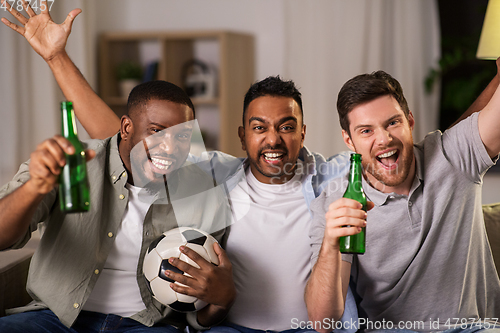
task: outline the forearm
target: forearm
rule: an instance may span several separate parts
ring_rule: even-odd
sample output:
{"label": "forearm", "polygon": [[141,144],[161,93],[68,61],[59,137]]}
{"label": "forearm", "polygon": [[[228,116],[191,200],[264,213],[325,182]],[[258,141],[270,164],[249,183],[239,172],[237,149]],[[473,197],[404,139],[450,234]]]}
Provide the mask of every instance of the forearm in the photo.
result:
{"label": "forearm", "polygon": [[0,200],[0,249],[2,250],[11,246],[23,237],[29,227],[30,223],[38,205],[41,202],[45,195],[37,193],[36,189],[33,189],[31,181],[27,182],[13,192],[1,199]]}
{"label": "forearm", "polygon": [[[310,321],[322,321],[326,318],[331,318],[335,320],[340,320],[344,311],[344,303],[342,275],[341,255],[338,249],[328,247],[323,244],[317,261],[313,269],[305,290],[305,300]],[[328,332],[325,330],[318,330],[321,332]]]}
{"label": "forearm", "polygon": [[499,85],[500,81],[498,73],[493,78],[485,89],[481,93],[477,98],[462,115],[459,119],[454,122],[450,127],[452,127],[462,120],[468,117],[472,114],[480,111],[485,108],[488,103],[492,97]]}
{"label": "forearm", "polygon": [[498,130],[500,126],[500,89],[497,87],[493,95],[487,104],[482,110],[479,115],[478,120],[479,133],[482,141],[490,157],[493,158],[497,156],[500,152],[500,131]]}
{"label": "forearm", "polygon": [[75,65],[65,51],[61,51],[55,56],[47,62],[54,76],[66,99],[73,102],[75,113],[82,125],[92,138],[103,139],[114,135],[120,128],[120,119],[93,90]]}
{"label": "forearm", "polygon": [[210,304],[204,308],[197,313],[197,320],[199,325],[206,327],[210,327],[218,324],[223,321],[229,311],[230,306],[226,307],[217,306],[217,305]]}

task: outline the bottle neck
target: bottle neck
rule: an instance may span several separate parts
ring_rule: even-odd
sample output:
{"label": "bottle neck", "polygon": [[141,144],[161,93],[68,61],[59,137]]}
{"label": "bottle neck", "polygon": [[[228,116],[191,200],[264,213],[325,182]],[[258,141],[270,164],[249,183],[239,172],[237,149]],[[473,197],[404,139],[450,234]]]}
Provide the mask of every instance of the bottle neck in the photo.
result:
{"label": "bottle neck", "polygon": [[349,176],[349,183],[348,187],[353,188],[356,192],[360,192],[362,188],[362,165],[360,161],[358,160],[353,160],[351,159],[350,171]]}
{"label": "bottle neck", "polygon": [[67,138],[72,137],[77,137],[77,133],[76,120],[72,106],[67,103],[63,102],[62,104],[61,102],[62,122],[62,133],[63,137]]}

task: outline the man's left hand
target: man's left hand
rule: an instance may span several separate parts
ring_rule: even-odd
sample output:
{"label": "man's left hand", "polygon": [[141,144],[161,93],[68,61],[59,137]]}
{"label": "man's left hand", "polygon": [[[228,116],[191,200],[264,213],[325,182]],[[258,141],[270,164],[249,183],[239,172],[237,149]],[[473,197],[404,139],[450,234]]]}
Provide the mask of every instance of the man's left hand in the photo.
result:
{"label": "man's left hand", "polygon": [[213,246],[219,260],[218,266],[208,262],[193,250],[186,246],[180,246],[180,251],[194,261],[200,268],[195,267],[177,258],[170,258],[168,262],[192,277],[170,271],[166,272],[167,276],[185,286],[174,283],[170,283],[170,287],[176,292],[195,297],[210,304],[215,305],[227,310],[232,304],[236,295],[236,291],[233,280],[232,270],[232,266],[225,252],[217,242]]}

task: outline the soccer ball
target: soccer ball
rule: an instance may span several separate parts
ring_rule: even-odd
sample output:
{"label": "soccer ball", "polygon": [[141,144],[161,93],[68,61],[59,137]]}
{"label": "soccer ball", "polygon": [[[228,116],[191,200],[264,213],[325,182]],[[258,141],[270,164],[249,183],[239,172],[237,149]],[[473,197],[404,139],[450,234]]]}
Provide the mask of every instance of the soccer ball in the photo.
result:
{"label": "soccer ball", "polygon": [[184,245],[195,251],[202,257],[215,265],[219,265],[218,257],[213,249],[213,244],[218,241],[209,234],[200,230],[188,227],[180,227],[165,232],[157,239],[151,243],[145,256],[143,266],[143,271],[148,288],[156,300],[174,310],[181,312],[191,312],[200,310],[207,304],[195,297],[181,294],[176,292],[170,288],[170,283],[175,283],[183,285],[169,278],[165,275],[165,271],[168,270],[189,276],[189,275],[170,264],[168,258],[175,257],[188,263],[197,268],[200,268],[197,264],[185,255],[180,252],[179,247]]}

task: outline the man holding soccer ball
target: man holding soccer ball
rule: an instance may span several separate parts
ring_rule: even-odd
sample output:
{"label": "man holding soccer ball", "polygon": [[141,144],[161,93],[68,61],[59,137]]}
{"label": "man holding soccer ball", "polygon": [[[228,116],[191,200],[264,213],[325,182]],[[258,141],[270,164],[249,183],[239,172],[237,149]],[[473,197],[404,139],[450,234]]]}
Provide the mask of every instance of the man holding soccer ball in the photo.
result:
{"label": "man holding soccer ball", "polygon": [[[72,154],[75,150],[67,140],[58,135],[41,143],[31,155],[30,161],[23,164],[12,181],[0,189],[0,249],[18,248],[24,245],[38,225],[43,221],[44,230],[40,245],[32,259],[27,287],[34,301],[15,314],[0,318],[0,332],[90,332],[107,329],[119,332],[181,332],[187,323],[183,313],[176,312],[154,300],[142,275],[142,261],[150,243],[165,231],[177,227],[179,218],[174,212],[173,202],[213,188],[213,180],[195,166],[185,164],[189,151],[193,128],[194,108],[189,98],[181,88],[165,81],[155,81],[139,85],[130,94],[127,108],[128,112],[121,120],[119,133],[107,139],[90,141],[87,145],[87,164],[91,193],[91,210],[84,214],[62,214],[57,203],[57,179],[65,160],[65,154]],[[172,278],[183,283],[170,285],[177,292],[195,297],[210,304],[187,318],[192,325],[210,326],[222,320],[235,298],[231,265],[225,253],[218,245],[213,245],[220,264],[216,267],[186,246],[180,250],[200,267],[196,268],[176,259],[171,264],[189,273],[190,277],[172,274]],[[202,209],[204,213],[203,219],[226,222],[224,200],[215,200],[213,196],[203,202],[206,207],[195,202],[191,210]],[[72,20],[71,16],[65,28],[70,29]],[[157,207],[162,214],[154,213]],[[29,14],[34,15],[33,11],[27,8]],[[224,229],[218,233],[219,239]]]}
{"label": "man holding soccer ball", "polygon": [[[233,173],[231,190],[232,208],[236,223],[231,226],[226,246],[230,259],[234,266],[236,287],[238,296],[223,326],[213,328],[214,332],[250,332],[254,330],[267,330],[280,331],[292,328],[293,322],[306,322],[309,316],[302,296],[310,271],[310,243],[308,232],[310,221],[309,204],[314,197],[318,196],[328,180],[346,171],[347,155],[340,155],[331,160],[325,160],[322,156],[309,152],[303,145],[305,134],[300,93],[291,81],[284,81],[277,77],[270,77],[253,85],[245,97],[243,125],[239,130],[241,143],[248,156],[245,163],[227,173]],[[64,51],[64,45],[70,33],[71,23],[80,11],[75,9],[68,16],[66,22],[58,26],[45,15],[46,25],[63,45],[37,45],[37,40],[27,36],[28,20],[13,13],[26,28],[16,26],[4,20],[3,22],[26,37],[35,50],[47,61],[65,95],[71,97],[81,108],[77,115],[92,137],[103,137],[114,134],[115,128],[122,127],[116,116],[91,89]],[[223,251],[217,247],[221,266],[204,276],[208,281],[217,274],[218,283],[199,288],[195,285],[202,282],[202,276],[194,281],[172,272],[171,277],[178,282],[191,285],[187,287],[172,285],[175,291],[207,300],[211,305],[199,312],[194,327],[207,326],[223,318],[234,299],[234,286],[230,278],[231,266]],[[176,105],[179,117],[173,122],[166,121],[159,130],[194,119],[189,109],[182,105]],[[347,294],[344,315],[347,319],[358,318],[352,294]],[[159,160],[151,159],[157,174],[169,163],[169,159]],[[55,58],[44,52],[54,46],[64,56]],[[193,269],[176,259],[173,264],[188,273]],[[132,156],[130,142],[124,156]],[[38,16],[31,15],[29,20],[35,25]],[[188,256],[195,260],[196,256],[188,252]],[[221,155],[214,153],[215,161]],[[143,109],[149,114],[149,106]],[[53,30],[59,30],[58,36]],[[81,303],[74,303],[78,308]],[[89,288],[85,285],[79,288]],[[145,171],[144,176],[149,179]]]}
{"label": "man holding soccer ball", "polygon": [[[287,82],[275,77],[255,86],[245,108],[244,125],[239,132],[243,147],[247,152],[249,157],[244,165],[237,161],[240,167],[231,169],[226,175],[235,174],[231,195],[235,198],[233,207],[241,219],[237,218],[227,243],[234,255],[231,261],[238,265],[237,278],[239,282],[237,304],[228,316],[227,329],[270,329],[279,331],[291,328],[293,318],[307,321],[307,312],[303,298],[303,292],[309,271],[309,242],[307,230],[309,219],[308,204],[320,191],[319,187],[328,175],[321,174],[319,170],[322,166],[331,171],[324,158],[303,148],[305,129],[302,118],[302,108],[300,94],[292,82]],[[127,118],[120,123],[114,114],[105,114],[109,108],[95,95],[64,51],[64,44],[70,32],[71,23],[80,10],[71,11],[66,22],[59,26],[48,19],[48,12],[33,16],[27,6],[28,19],[13,11],[21,26],[2,21],[23,35],[51,67],[65,95],[73,101],[77,115],[92,137],[103,137],[114,134],[117,128],[128,129],[129,122]],[[171,278],[183,284],[192,283],[189,287],[172,285],[176,292],[195,296],[211,304],[197,313],[197,320],[188,322],[196,328],[207,327],[220,321],[234,298],[234,285],[227,275],[231,269],[221,249],[221,265],[210,274],[192,281],[180,274],[169,272]],[[124,162],[135,155],[133,145],[156,131],[178,126],[193,119],[193,114],[186,105],[160,101],[142,108],[140,116],[135,121],[131,115],[136,140],[123,142],[123,137],[119,145],[126,145],[127,149],[119,152]],[[134,183],[148,181],[171,161],[167,158],[158,158],[153,155],[147,161],[138,157],[137,169],[145,172],[132,172]],[[175,119],[163,119],[160,126],[149,126],[153,121],[143,124],[143,116],[167,106],[177,110]],[[44,44],[42,36],[31,36],[29,28],[38,25],[53,31],[47,33],[64,42],[54,48],[53,40]],[[251,194],[251,200],[256,199],[259,207],[253,207],[249,214],[244,213],[249,201],[244,188],[255,185],[266,187]],[[260,215],[254,219],[262,226],[272,221],[284,221],[276,223],[277,229],[272,231],[265,229],[260,233],[250,225],[254,214]],[[266,143],[259,142],[259,130],[267,126],[276,130],[275,140],[270,135]],[[279,202],[266,199],[270,189],[280,191],[287,208],[279,208]],[[73,319],[85,302],[81,299],[67,301]],[[192,269],[175,258],[172,264],[189,274]],[[86,116],[84,111],[89,104],[97,114]],[[332,175],[346,169],[338,162]],[[91,292],[92,286],[84,285],[78,288],[86,293]],[[213,281],[210,286],[205,283],[203,288],[197,288],[196,284],[204,281]],[[153,165],[154,174],[148,175],[148,163]],[[253,231],[251,237],[239,242],[249,231]],[[141,134],[137,133],[137,122],[143,125]],[[288,209],[293,210],[292,218],[286,219]],[[183,161],[186,157],[181,152],[176,161]],[[72,79],[66,83],[59,81],[60,77]],[[214,160],[220,161],[222,154],[216,154]],[[151,236],[143,233],[143,243]],[[100,313],[115,313],[103,308]],[[140,313],[131,318],[142,320]],[[196,207],[196,211],[205,211],[205,207]],[[261,208],[266,202],[272,204],[267,208]],[[59,52],[56,56],[49,51],[55,49]],[[287,91],[283,96],[280,92],[281,87]],[[248,260],[239,260],[248,255],[252,257]],[[266,114],[268,109],[280,111]],[[127,171],[133,170],[135,164],[131,164]],[[267,238],[262,247],[257,244]],[[68,327],[73,322],[69,320],[65,322]],[[287,231],[293,232],[280,239]],[[345,311],[349,318],[353,312]],[[38,20],[46,20],[42,25]],[[120,138],[125,133],[121,129]],[[79,308],[73,310],[73,304]]]}

